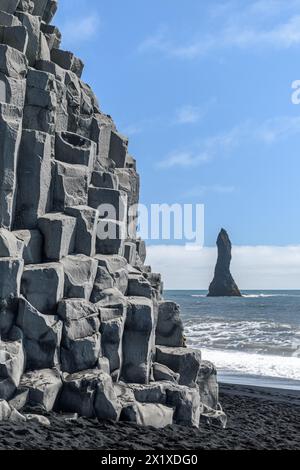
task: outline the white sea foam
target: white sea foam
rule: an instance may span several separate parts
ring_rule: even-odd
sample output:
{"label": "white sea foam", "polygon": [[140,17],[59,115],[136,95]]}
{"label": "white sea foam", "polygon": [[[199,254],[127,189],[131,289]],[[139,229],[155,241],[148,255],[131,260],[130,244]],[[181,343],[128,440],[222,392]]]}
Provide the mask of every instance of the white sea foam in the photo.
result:
{"label": "white sea foam", "polygon": [[300,358],[253,354],[242,352],[216,350],[202,349],[202,354],[203,360],[208,360],[214,363],[221,372],[230,372],[235,374],[268,377],[278,378],[283,379],[300,380]]}

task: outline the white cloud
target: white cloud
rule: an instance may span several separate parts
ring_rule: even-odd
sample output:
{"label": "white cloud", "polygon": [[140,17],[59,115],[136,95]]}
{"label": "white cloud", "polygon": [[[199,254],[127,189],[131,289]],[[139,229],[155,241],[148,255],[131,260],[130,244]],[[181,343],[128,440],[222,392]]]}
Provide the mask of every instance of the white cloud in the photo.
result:
{"label": "white cloud", "polygon": [[198,107],[189,105],[190,106],[183,106],[182,108],[178,109],[176,114],[175,123],[180,124],[193,124],[199,122],[200,119],[202,119],[204,114],[202,110]]}
{"label": "white cloud", "polygon": [[68,44],[73,44],[79,42],[86,41],[92,39],[100,28],[100,17],[96,14],[90,14],[86,16],[71,18],[61,26],[64,41]]}
{"label": "white cloud", "polygon": [[156,166],[160,169],[168,169],[176,167],[187,168],[193,168],[209,162],[241,146],[255,141],[267,145],[273,145],[279,141],[296,135],[300,135],[300,117],[296,116],[280,116],[282,117],[268,119],[260,123],[256,123],[248,121],[225,132],[207,138],[202,141],[194,143],[194,148],[190,149],[179,149],[172,152],[159,162]]}
{"label": "white cloud", "polygon": [[192,197],[201,197],[208,193],[225,194],[231,194],[237,189],[233,186],[214,184],[216,185],[197,186],[190,189],[183,194],[183,197],[187,198]]}
{"label": "white cloud", "polygon": [[215,7],[210,9],[210,19],[206,23],[209,28],[206,32],[195,31],[190,33],[192,39],[183,41],[175,40],[169,28],[165,27],[143,41],[138,48],[139,52],[157,52],[172,57],[190,60],[205,56],[214,51],[232,48],[257,50],[256,47],[263,47],[279,49],[284,49],[300,45],[300,0],[283,1],[279,0],[261,0],[245,5],[238,1],[225,2]]}
{"label": "white cloud", "polygon": [[[241,290],[294,289],[299,289],[300,269],[300,246],[286,246],[282,247],[272,246],[235,246],[233,252],[232,273]],[[204,248],[198,251],[190,251],[180,246],[153,245],[148,247],[147,264],[150,264],[155,272],[162,272],[166,289],[207,289],[213,277],[217,254],[217,248]]]}

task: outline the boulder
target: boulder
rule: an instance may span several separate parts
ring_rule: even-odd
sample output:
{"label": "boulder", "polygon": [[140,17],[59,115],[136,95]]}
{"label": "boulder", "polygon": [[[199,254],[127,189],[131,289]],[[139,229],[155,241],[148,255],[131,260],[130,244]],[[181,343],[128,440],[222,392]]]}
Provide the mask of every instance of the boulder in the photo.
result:
{"label": "boulder", "polygon": [[[7,76],[0,71],[0,99],[2,103],[6,103],[14,106],[18,108],[23,108],[25,103],[26,83],[26,79],[18,79]],[[1,16],[0,21],[1,23]]]}
{"label": "boulder", "polygon": [[14,394],[20,383],[21,377],[24,371],[25,365],[25,360],[22,342],[21,338],[20,340],[5,342],[0,340],[0,399],[8,400],[12,398]]}
{"label": "boulder", "polygon": [[116,132],[112,131],[110,136],[109,159],[110,159],[114,162],[116,167],[119,168],[124,168],[125,166],[126,159],[128,146],[128,139],[122,136]]}
{"label": "boulder", "polygon": [[180,317],[180,307],[176,303],[172,302],[167,302],[163,301],[159,303],[158,314],[158,318],[156,330],[156,344],[159,345],[171,347],[183,347],[185,343],[184,334],[184,329],[182,321]]}
{"label": "boulder", "polygon": [[228,296],[241,297],[241,293],[238,288],[231,274],[230,270],[230,266],[232,258],[232,245],[228,235],[226,231],[222,229],[219,235],[217,240],[218,254],[218,258],[215,270],[214,278],[209,288],[209,297],[226,297]]}
{"label": "boulder", "polygon": [[74,73],[80,78],[84,67],[84,65],[80,59],[70,52],[59,49],[58,49],[53,48],[51,52],[51,61],[52,61],[61,67],[66,70],[68,70]]}
{"label": "boulder", "polygon": [[[50,209],[51,197],[50,189],[52,165],[51,161],[52,147],[52,143],[50,135],[44,132],[32,130],[23,130],[19,155],[18,168],[18,186],[16,202],[16,213],[14,226],[18,229],[36,229],[39,217],[44,215]],[[31,188],[30,192],[27,188]]]}
{"label": "boulder", "polygon": [[15,393],[13,397],[9,402],[10,407],[17,410],[17,411],[21,411],[27,404],[28,400],[29,390],[25,388],[18,388]]}
{"label": "boulder", "polygon": [[46,264],[31,265],[25,266],[21,286],[21,291],[23,295],[33,307],[34,307],[40,312],[44,314],[56,314],[57,303],[63,298],[64,292],[64,273],[63,266],[59,263],[44,263]]}
{"label": "boulder", "polygon": [[91,181],[92,185],[96,188],[102,188],[118,190],[118,176],[113,173],[105,171],[95,171],[92,173],[92,177]]}
{"label": "boulder", "polygon": [[219,405],[219,388],[217,378],[217,371],[215,366],[211,362],[207,361],[202,361],[200,369],[197,380],[197,384],[199,388],[200,398],[203,405],[210,409],[217,410]]}
{"label": "boulder", "polygon": [[160,346],[156,346],[156,362],[165,365],[176,373],[180,375],[179,385],[185,385],[191,387],[195,386],[195,382],[197,378],[200,369],[201,359],[201,352],[197,350],[194,350],[186,348],[175,348]]}
{"label": "boulder", "polygon": [[10,14],[14,14],[16,11],[19,1],[20,0],[0,0],[0,10],[6,12]]}
{"label": "boulder", "polygon": [[17,257],[9,257],[7,258],[0,258],[0,300],[7,300],[11,301],[16,298],[20,296],[21,279],[23,271],[24,266],[24,262],[21,258]]}
{"label": "boulder", "polygon": [[25,55],[21,52],[11,47],[6,45],[0,44],[0,72],[4,74],[9,77],[17,79],[21,79],[26,77],[28,65]]}
{"label": "boulder", "polygon": [[166,366],[158,363],[154,363],[153,366],[153,377],[155,382],[166,381],[171,382],[178,383],[180,378],[180,375],[174,372]]}
{"label": "boulder", "polygon": [[96,152],[96,144],[90,140],[76,134],[68,132],[62,132],[60,133],[56,133],[55,149],[55,153],[56,159],[65,163],[79,165],[84,165],[91,169],[93,168]]}
{"label": "boulder", "polygon": [[152,350],[154,345],[154,315],[152,302],[148,299],[140,297],[129,297],[126,321],[123,337],[123,363],[121,375],[122,379],[126,382],[133,383],[149,383],[150,375]]}
{"label": "boulder", "polygon": [[76,232],[76,218],[60,213],[49,213],[38,219],[38,226],[44,238],[44,254],[47,260],[52,261],[58,261],[70,254],[74,252]]}
{"label": "boulder", "polygon": [[28,43],[28,36],[27,31],[25,27],[21,25],[6,26],[0,25],[0,44],[7,45],[19,51],[24,54],[26,51]]}
{"label": "boulder", "polygon": [[80,165],[72,165],[56,161],[55,164],[54,175],[53,204],[54,210],[63,211],[68,207],[81,206],[86,206],[88,201],[87,193],[90,176],[90,171],[86,166]]}
{"label": "boulder", "polygon": [[96,367],[101,351],[101,336],[98,332],[92,336],[82,338],[74,340],[68,339],[68,348],[64,347],[61,348],[61,367],[64,372],[73,373],[81,371],[89,368],[91,369]]}
{"label": "boulder", "polygon": [[30,406],[43,408],[46,412],[52,411],[54,407],[60,391],[62,387],[62,382],[60,374],[56,369],[46,369],[25,373],[22,378],[20,385],[29,391],[28,396],[28,403]]}
{"label": "boulder", "polygon": [[88,193],[88,205],[93,208],[98,210],[100,214],[100,218],[104,218],[117,221],[122,222],[126,220],[127,210],[127,195],[123,192],[112,189],[102,188],[97,188],[90,185]]}
{"label": "boulder", "polygon": [[120,407],[110,376],[98,370],[89,370],[66,376],[64,379],[64,384],[59,403],[59,407],[62,411],[69,412],[75,412],[82,416],[89,418],[97,416],[100,419],[118,420],[120,412]]}
{"label": "boulder", "polygon": [[24,27],[25,26],[29,37],[28,44],[26,50],[26,56],[28,60],[29,66],[33,67],[39,55],[40,39],[40,27],[41,23],[39,18],[28,13],[19,11],[16,14],[16,15]]}
{"label": "boulder", "polygon": [[53,368],[59,364],[59,350],[62,333],[62,323],[57,316],[53,316],[45,315],[39,312],[25,299],[21,299],[19,303],[19,310],[17,320],[17,325],[23,333],[24,337],[23,343],[26,354],[26,369],[29,370]]}
{"label": "boulder", "polygon": [[0,399],[0,423],[5,421],[9,420],[11,413],[11,409],[6,400]]}
{"label": "boulder", "polygon": [[17,239],[20,243],[21,251],[21,256],[24,260],[25,265],[32,264],[39,264],[42,262],[43,248],[43,238],[39,230],[20,230],[12,232]]}
{"label": "boulder", "polygon": [[90,301],[90,299],[97,272],[98,263],[96,259],[83,255],[75,255],[71,256],[67,256],[60,261],[64,269],[65,279],[65,298],[82,298]]}
{"label": "boulder", "polygon": [[88,206],[78,206],[74,207],[70,207],[66,208],[65,213],[77,219],[76,228],[75,245],[74,252],[77,254],[83,254],[87,256],[94,256],[96,252],[96,243],[97,227],[99,214],[97,210],[93,209]]}
{"label": "boulder", "polygon": [[[15,206],[17,174],[17,161],[21,137],[22,127],[22,110],[14,106],[3,103],[0,103],[0,152],[1,156],[0,165],[0,226],[3,228],[11,229],[13,223]],[[0,72],[1,70],[1,46],[0,44]],[[13,64],[12,67],[17,65]]]}
{"label": "boulder", "polygon": [[174,384],[170,384],[166,387],[167,405],[175,408],[174,417],[174,423],[178,425],[192,427],[199,427],[200,420],[202,408],[199,392],[197,388],[191,388]]}
{"label": "boulder", "polygon": [[160,404],[138,403],[128,405],[122,409],[121,417],[121,421],[124,421],[134,423],[140,426],[158,428],[156,429],[164,428],[173,424],[174,409]]}
{"label": "boulder", "polygon": [[96,249],[96,254],[113,255],[123,255],[124,251],[124,244],[126,236],[126,229],[124,223],[113,220],[103,219],[99,219],[97,228]]}
{"label": "boulder", "polygon": [[91,301],[94,303],[100,302],[103,297],[103,292],[107,289],[112,289],[114,286],[114,279],[112,275],[106,270],[106,268],[98,265],[97,272],[91,296]]}
{"label": "boulder", "polygon": [[110,368],[110,372],[120,371],[122,364],[122,342],[124,327],[124,318],[118,318],[110,320],[101,322],[101,332],[102,354],[109,360]]}
{"label": "boulder", "polygon": [[127,294],[128,296],[141,297],[145,297],[151,299],[152,297],[152,289],[150,283],[146,280],[144,276],[140,274],[129,274],[128,285]]}
{"label": "boulder", "polygon": [[1,228],[0,229],[0,258],[7,258],[12,257],[16,258],[17,257],[21,254],[22,250],[22,245],[18,240],[13,233],[5,229]]}

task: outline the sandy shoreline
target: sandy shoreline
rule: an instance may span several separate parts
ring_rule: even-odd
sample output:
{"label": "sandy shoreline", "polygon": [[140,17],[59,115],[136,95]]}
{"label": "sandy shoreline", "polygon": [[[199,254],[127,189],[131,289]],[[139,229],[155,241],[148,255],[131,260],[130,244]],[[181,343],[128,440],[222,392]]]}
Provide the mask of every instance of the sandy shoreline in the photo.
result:
{"label": "sandy shoreline", "polygon": [[257,449],[300,450],[300,392],[235,385],[221,385],[221,399],[224,409],[228,415],[228,427],[225,431],[219,427],[203,424],[199,430],[174,426],[163,430],[145,429],[125,423],[97,423],[96,421],[80,419],[74,423],[67,422],[59,416],[50,415],[51,428],[44,428],[36,424],[14,426],[8,423],[0,423],[0,450],[44,450],[48,449],[57,450],[87,449],[100,450],[185,450],[220,449],[234,450],[243,449]]}

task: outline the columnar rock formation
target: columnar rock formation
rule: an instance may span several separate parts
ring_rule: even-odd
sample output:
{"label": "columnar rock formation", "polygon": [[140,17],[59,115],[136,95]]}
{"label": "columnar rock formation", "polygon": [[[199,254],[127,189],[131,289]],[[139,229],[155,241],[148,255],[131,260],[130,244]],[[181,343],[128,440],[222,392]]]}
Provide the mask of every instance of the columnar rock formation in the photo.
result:
{"label": "columnar rock formation", "polygon": [[[128,140],[119,134],[111,118],[101,112],[93,90],[80,79],[84,65],[74,54],[60,49],[61,35],[58,29],[50,24],[57,8],[57,0],[0,0],[0,310],[0,419],[23,420],[34,419],[24,411],[29,408],[78,413],[85,417],[128,421],[160,427],[173,423],[198,426],[201,413],[206,408],[218,408],[218,395],[215,370],[202,363],[200,352],[186,348],[178,305],[162,300],[162,278],[145,265],[146,253],[145,243],[136,237],[136,213],[134,209],[139,199],[139,176],[136,171],[136,161],[128,154]],[[107,207],[113,209],[107,217]]]}
{"label": "columnar rock formation", "polygon": [[230,270],[230,266],[232,258],[232,245],[228,235],[226,231],[222,229],[219,235],[217,240],[218,254],[218,258],[215,270],[215,275],[213,280],[209,288],[209,297],[241,297],[241,293],[232,276]]}

